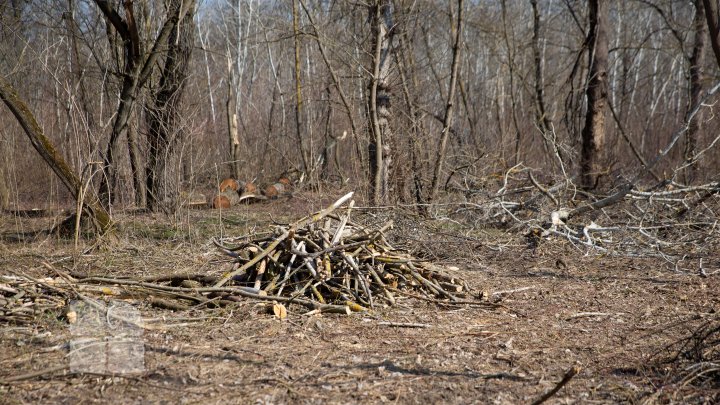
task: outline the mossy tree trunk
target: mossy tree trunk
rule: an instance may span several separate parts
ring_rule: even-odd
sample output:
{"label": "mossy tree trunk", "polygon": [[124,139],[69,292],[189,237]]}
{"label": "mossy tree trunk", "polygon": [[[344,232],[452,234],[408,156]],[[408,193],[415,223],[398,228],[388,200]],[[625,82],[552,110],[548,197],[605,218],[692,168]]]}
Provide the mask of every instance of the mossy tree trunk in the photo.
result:
{"label": "mossy tree trunk", "polygon": [[[0,76],[0,97],[14,115],[28,137],[32,145],[42,158],[52,169],[77,201],[82,195],[82,181],[70,168],[46,136],[32,113],[27,106],[20,98],[17,91],[4,77]],[[101,205],[95,195],[86,195],[83,199],[83,209],[90,218],[97,232],[102,234],[108,231],[113,224],[109,214]]]}

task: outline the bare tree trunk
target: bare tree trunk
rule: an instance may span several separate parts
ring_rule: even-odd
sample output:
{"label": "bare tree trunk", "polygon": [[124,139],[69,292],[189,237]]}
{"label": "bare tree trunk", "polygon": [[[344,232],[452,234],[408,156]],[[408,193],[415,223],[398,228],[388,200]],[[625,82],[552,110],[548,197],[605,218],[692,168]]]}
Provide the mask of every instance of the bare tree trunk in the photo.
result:
{"label": "bare tree trunk", "polygon": [[302,100],[302,92],[300,50],[299,14],[297,4],[297,0],[292,0],[293,27],[294,41],[294,56],[295,78],[296,102],[295,106],[296,128],[296,135],[305,173],[309,174],[311,169],[305,149],[303,139]]}
{"label": "bare tree trunk", "polygon": [[604,150],[606,139],[606,130],[605,126],[608,90],[607,74],[608,58],[608,35],[607,37],[609,4],[608,0],[589,0],[589,27],[587,39],[590,56],[590,65],[588,83],[586,91],[587,101],[587,110],[584,126],[581,137],[582,144],[581,155],[581,186],[586,189],[592,189],[597,186],[604,161]]}
{"label": "bare tree trunk", "polygon": [[228,80],[228,96],[226,105],[228,126],[228,134],[230,158],[231,160],[232,174],[236,179],[240,177],[240,143],[236,102],[236,95],[230,84],[232,82]]}
{"label": "bare tree trunk", "polygon": [[83,209],[90,218],[93,225],[100,234],[108,231],[112,225],[112,220],[107,212],[93,195],[83,195],[81,181],[68,165],[49,140],[44,134],[42,129],[27,106],[20,98],[16,90],[0,75],[0,97],[15,116],[18,122],[25,132],[34,148],[60,179],[67,189],[76,200],[83,198]]}
{"label": "bare tree trunk", "polygon": [[237,80],[235,80],[233,72],[230,52],[228,49],[227,58],[228,77],[227,78],[228,90],[226,106],[226,110],[228,129],[229,151],[232,170],[232,174],[236,179],[240,177],[240,143],[238,123],[237,96]]}
{"label": "bare tree trunk", "polygon": [[334,87],[335,87],[346,110],[347,116],[350,123],[352,133],[350,135],[354,137],[357,131],[355,121],[352,113],[352,109],[338,78],[334,68],[331,64],[320,36],[320,32],[312,16],[303,0],[299,0],[313,28],[318,49],[328,70],[333,82]]}
{"label": "bare tree trunk", "polygon": [[[522,133],[518,121],[518,108],[515,91],[515,64],[514,29],[512,23],[508,24],[507,11],[507,0],[501,0],[503,35],[507,53],[507,58],[509,89],[509,95],[511,103],[511,116],[513,125],[515,132],[514,159],[515,164],[520,164],[520,149],[522,138]],[[511,36],[508,32],[509,29],[512,34],[512,43]]]}
{"label": "bare tree trunk", "polygon": [[[694,43],[691,56],[689,61],[690,85],[689,103],[687,108],[688,114],[699,102],[702,95],[702,68],[705,51],[705,37],[707,33],[705,10],[701,0],[694,0],[695,10],[695,16],[693,21],[694,31]],[[695,179],[698,169],[697,162],[692,162],[695,157],[698,135],[702,120],[700,111],[688,122],[688,131],[686,138],[684,157],[686,162],[690,163],[686,176],[686,181],[691,182]]]}
{"label": "bare tree trunk", "polygon": [[[536,122],[543,136],[543,141],[547,151],[555,146],[549,144],[550,133],[552,130],[552,122],[546,111],[544,92],[543,61],[540,49],[540,15],[538,7],[537,0],[530,0],[533,14],[533,28],[532,47],[535,69],[535,82]],[[549,161],[554,162],[552,158]]]}
{"label": "bare tree trunk", "polygon": [[392,131],[390,126],[391,110],[391,94],[389,90],[390,48],[392,37],[392,3],[388,0],[375,0],[369,8],[373,50],[372,76],[369,88],[369,97],[368,104],[371,122],[371,135],[368,147],[369,156],[370,194],[372,202],[377,205],[386,203],[389,192],[389,182],[391,166],[391,153]]}
{"label": "bare tree trunk", "polygon": [[133,176],[133,183],[135,195],[135,202],[137,207],[146,207],[147,203],[147,192],[143,174],[144,173],[142,162],[140,159],[140,154],[137,131],[135,125],[127,124],[127,137],[131,169]]}
{"label": "bare tree trunk", "polygon": [[[400,65],[398,70],[400,75],[403,93],[411,121],[411,128],[408,134],[407,141],[410,157],[410,167],[412,174],[414,199],[422,214],[426,214],[425,205],[424,184],[422,177],[424,171],[420,161],[420,147],[421,141],[420,137],[423,132],[422,125],[421,115],[417,107],[417,102],[411,96],[409,85],[412,84],[413,88],[413,94],[416,94],[418,85],[416,65],[412,52],[409,48],[408,43],[408,35],[406,31],[402,31],[399,37],[399,48],[400,56],[398,59]],[[412,77],[411,81],[407,78],[408,73]]]}
{"label": "bare tree trunk", "polygon": [[440,177],[444,163],[446,152],[447,142],[452,124],[454,109],[454,102],[460,56],[460,51],[462,47],[463,2],[463,0],[458,0],[457,5],[458,15],[456,24],[452,25],[452,30],[454,35],[454,39],[451,69],[451,73],[444,119],[443,120],[443,128],[438,146],[437,159],[435,164],[431,186],[430,201],[434,201],[437,197],[440,181]]}
{"label": "bare tree trunk", "polygon": [[[179,106],[186,82],[188,66],[191,56],[194,43],[194,0],[172,0],[169,4],[168,14],[176,21],[176,29],[171,30],[167,43],[168,48],[158,91],[154,95],[152,104],[148,109],[148,163],[146,168],[148,200],[148,207],[155,212],[161,209],[173,211],[176,205],[179,188],[178,182],[171,180],[171,173],[168,166],[175,145],[180,138],[180,133],[185,129],[179,127]],[[184,13],[183,1],[188,1],[192,4]]]}
{"label": "bare tree trunk", "polygon": [[0,161],[0,210],[8,209],[9,204],[10,196],[10,188],[7,176],[6,161],[5,157],[11,155],[5,149],[5,142],[0,142],[0,154],[3,158]]}
{"label": "bare tree trunk", "polygon": [[[137,95],[138,89],[142,88],[148,79],[160,54],[160,46],[166,46],[167,38],[176,27],[178,20],[178,15],[173,15],[169,13],[150,51],[141,55],[142,46],[134,16],[133,2],[129,0],[124,0],[125,20],[115,11],[108,0],[94,0],[96,4],[107,20],[107,31],[110,38],[111,26],[115,29],[122,39],[124,44],[124,74],[122,86],[119,97],[119,104],[106,150],[102,158],[104,167],[107,172],[107,177],[103,177],[100,186],[100,199],[103,204],[111,204],[114,199],[114,191],[116,180],[115,154],[117,142],[122,134],[126,130]],[[135,135],[135,131],[128,131],[128,141],[130,153],[138,153],[133,144],[137,145],[137,140],[130,138]],[[190,7],[194,5],[194,1],[182,2],[180,15],[184,15]],[[142,181],[143,171],[138,169],[134,174],[136,184]],[[131,161],[140,162],[139,156],[131,156]],[[143,193],[143,190],[134,190],[138,193]],[[116,53],[115,58],[121,58]]]}
{"label": "bare tree trunk", "polygon": [[[101,201],[109,206],[114,202],[115,198],[114,190],[116,182],[116,171],[115,162],[116,144],[126,127],[130,117],[138,82],[138,75],[141,68],[140,59],[140,39],[135,20],[132,1],[125,1],[124,5],[125,11],[125,20],[114,10],[108,1],[95,0],[95,2],[106,17],[108,24],[113,26],[123,40],[124,46],[124,75],[122,87],[120,94],[120,101],[108,143],[103,158],[103,164],[107,174],[101,178],[99,193]],[[108,26],[108,33],[111,31]]]}
{"label": "bare tree trunk", "polygon": [[78,89],[78,94],[88,132],[94,132],[96,127],[94,117],[85,83],[84,67],[81,63],[78,39],[81,35],[78,27],[75,21],[75,0],[68,0],[68,12],[63,14],[63,18],[66,22],[71,51],[70,57],[73,74],[75,75],[75,82],[74,87]]}

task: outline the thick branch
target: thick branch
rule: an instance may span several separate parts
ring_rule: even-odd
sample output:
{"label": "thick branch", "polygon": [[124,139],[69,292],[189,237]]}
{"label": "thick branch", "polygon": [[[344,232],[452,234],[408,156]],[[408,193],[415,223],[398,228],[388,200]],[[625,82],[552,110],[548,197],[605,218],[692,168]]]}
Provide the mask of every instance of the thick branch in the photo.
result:
{"label": "thick branch", "polygon": [[[76,200],[80,198],[82,185],[80,180],[57,151],[51,142],[44,134],[42,129],[28,107],[20,98],[17,92],[13,87],[4,77],[0,76],[0,98],[5,103],[16,118],[18,122],[25,132],[34,148],[57,175],[68,190]],[[86,201],[86,207],[99,227],[101,232],[107,231],[112,224],[109,216],[96,199],[90,196],[85,196]]]}

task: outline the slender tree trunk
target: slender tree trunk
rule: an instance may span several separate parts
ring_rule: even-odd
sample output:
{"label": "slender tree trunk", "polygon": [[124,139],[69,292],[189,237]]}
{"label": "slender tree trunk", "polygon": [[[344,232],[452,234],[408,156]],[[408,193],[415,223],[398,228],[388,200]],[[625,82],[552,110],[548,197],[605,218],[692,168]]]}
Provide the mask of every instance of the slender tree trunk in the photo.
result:
{"label": "slender tree trunk", "polygon": [[[518,120],[518,103],[516,99],[515,88],[515,56],[514,33],[513,23],[508,24],[507,9],[507,0],[501,0],[503,35],[507,53],[508,71],[507,77],[509,82],[509,95],[511,103],[511,108],[510,112],[515,133],[514,156],[514,164],[520,163],[520,151],[522,136]],[[509,29],[513,37],[508,33]]]}
{"label": "slender tree trunk", "polygon": [[408,42],[409,41],[407,32],[402,32],[399,36],[399,70],[403,93],[411,121],[411,127],[408,133],[407,141],[410,157],[410,168],[412,175],[414,199],[421,214],[426,214],[425,204],[423,205],[426,201],[424,193],[425,185],[422,176],[424,171],[421,164],[421,135],[423,132],[421,115],[417,107],[417,102],[411,95],[410,85],[412,85],[412,94],[416,94],[418,85],[416,65],[412,53],[409,49]]}
{"label": "slender tree trunk", "polygon": [[446,154],[447,141],[449,136],[453,120],[454,104],[459,63],[462,44],[463,4],[463,0],[457,0],[457,7],[458,14],[456,24],[453,24],[452,29],[454,35],[454,39],[451,69],[451,73],[444,119],[443,120],[443,127],[438,146],[438,152],[433,174],[430,197],[430,201],[436,200],[439,189],[440,179]]}
{"label": "slender tree trunk", "polygon": [[370,182],[371,186],[370,193],[372,202],[377,205],[386,203],[389,192],[389,181],[392,164],[391,153],[392,131],[390,126],[391,114],[391,96],[389,85],[390,56],[392,35],[392,3],[388,0],[375,0],[369,8],[373,50],[372,76],[369,87],[369,97],[368,104],[371,122],[371,135],[368,150]]}
{"label": "slender tree trunk", "polygon": [[[532,47],[535,69],[535,81],[534,85],[536,100],[536,122],[542,133],[547,137],[547,133],[551,131],[552,127],[552,122],[546,111],[544,96],[543,62],[540,47],[540,15],[537,3],[537,0],[530,0],[533,13],[533,28]],[[546,148],[548,146],[546,142]]]}
{"label": "slender tree trunk", "polygon": [[344,92],[334,68],[331,64],[321,38],[321,34],[316,23],[312,15],[305,4],[303,0],[299,0],[307,16],[309,21],[313,28],[318,49],[328,70],[333,82],[334,87],[335,87],[346,110],[347,115],[351,128],[351,136],[354,137],[356,133],[356,126],[351,106]]}
{"label": "slender tree trunk", "polygon": [[135,195],[135,202],[137,207],[141,208],[147,206],[147,192],[143,174],[144,172],[138,142],[138,135],[135,125],[127,124],[127,137],[129,154],[131,170],[133,175],[133,184]]}
{"label": "slender tree trunk", "polygon": [[85,83],[85,71],[80,59],[80,54],[78,40],[81,34],[75,21],[75,0],[68,0],[68,14],[63,16],[66,22],[70,42],[71,54],[71,64],[75,80],[74,88],[77,88],[81,106],[88,132],[94,132],[96,127],[94,117]]}
{"label": "slender tree trunk", "polygon": [[135,20],[132,1],[124,1],[125,21],[112,7],[108,1],[94,0],[106,17],[108,26],[112,25],[123,40],[124,48],[124,75],[118,109],[113,125],[108,143],[103,157],[103,165],[107,174],[101,178],[99,193],[101,201],[109,206],[114,202],[116,179],[115,154],[117,150],[117,142],[125,129],[129,120],[134,102],[140,67],[140,39]]}
{"label": "slender tree trunk", "polygon": [[234,75],[230,51],[228,48],[227,57],[227,82],[228,86],[227,93],[226,111],[228,130],[228,136],[229,158],[231,162],[232,174],[236,179],[240,177],[240,142],[238,122],[237,95],[237,81]]}
{"label": "slender tree trunk", "polygon": [[297,0],[292,0],[293,27],[294,39],[294,54],[295,80],[296,100],[295,107],[296,129],[296,135],[305,173],[310,173],[309,159],[306,155],[303,139],[303,130],[302,109],[303,105],[302,92],[300,50],[301,45],[300,41],[299,18],[299,14],[297,4]]}
{"label": "slender tree trunk", "polygon": [[[688,114],[699,103],[702,95],[702,68],[705,51],[705,37],[707,33],[705,10],[701,0],[694,0],[694,3],[696,11],[693,23],[694,29],[694,43],[691,56],[689,61],[690,85],[689,103],[687,108]],[[698,135],[702,120],[700,111],[688,122],[688,131],[686,137],[684,156],[686,162],[690,163],[686,176],[686,181],[691,182],[695,179],[698,169],[697,163],[693,161],[696,151]]]}
{"label": "slender tree trunk", "polygon": [[581,137],[581,186],[586,189],[593,189],[597,186],[604,162],[604,151],[606,140],[606,118],[608,87],[607,77],[608,55],[608,22],[609,0],[589,0],[589,26],[587,40],[590,56],[590,65],[588,83],[586,91],[587,101],[587,110],[584,126]]}
{"label": "slender tree trunk", "polygon": [[7,176],[7,166],[6,157],[10,156],[10,152],[6,151],[7,146],[5,142],[0,142],[0,156],[3,156],[0,159],[0,210],[7,209],[9,205],[10,195],[10,188]]}
{"label": "slender tree trunk", "polygon": [[237,111],[236,104],[236,94],[229,79],[228,84],[228,93],[226,106],[228,127],[229,150],[232,170],[232,175],[236,178],[240,178],[240,142]]}

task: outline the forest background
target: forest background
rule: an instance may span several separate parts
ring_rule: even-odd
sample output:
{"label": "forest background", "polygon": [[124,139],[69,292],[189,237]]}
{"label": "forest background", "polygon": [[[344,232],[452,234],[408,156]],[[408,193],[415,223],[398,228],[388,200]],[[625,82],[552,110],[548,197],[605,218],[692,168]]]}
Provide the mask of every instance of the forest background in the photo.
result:
{"label": "forest background", "polygon": [[0,112],[0,205],[65,204],[86,182],[104,208],[135,206],[170,212],[177,208],[181,191],[210,191],[225,176],[270,183],[287,169],[299,169],[314,190],[350,187],[374,204],[431,204],[448,193],[470,197],[510,172],[531,172],[543,184],[554,184],[560,179],[586,191],[659,184],[698,184],[716,179],[719,154],[715,100],[709,96],[718,78],[717,2],[711,1],[536,1],[310,1],[211,1],[177,0],[155,1],[13,0],[0,4],[0,65],[5,99],[24,103],[48,142],[34,141],[36,148],[53,147],[78,182],[58,181],[56,164],[46,165],[49,156],[29,152],[27,137],[8,108]]}

